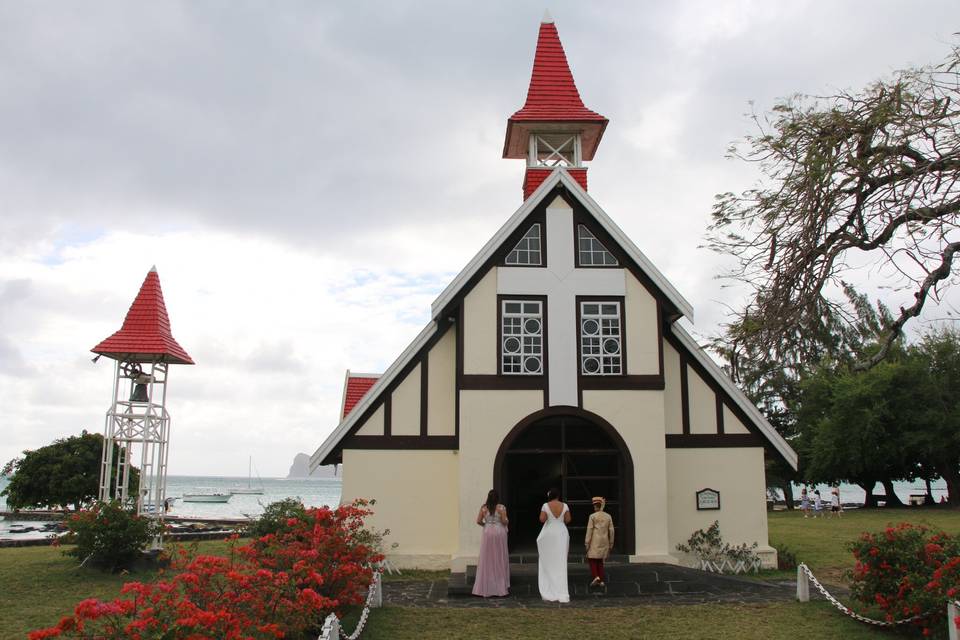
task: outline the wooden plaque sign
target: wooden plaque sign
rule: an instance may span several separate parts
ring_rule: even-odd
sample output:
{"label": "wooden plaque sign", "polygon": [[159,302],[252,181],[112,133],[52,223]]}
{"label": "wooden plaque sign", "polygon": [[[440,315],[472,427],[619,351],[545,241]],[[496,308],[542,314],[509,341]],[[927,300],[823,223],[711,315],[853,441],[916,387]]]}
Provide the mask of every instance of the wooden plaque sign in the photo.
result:
{"label": "wooden plaque sign", "polygon": [[696,496],[697,510],[720,510],[720,492],[709,488],[706,488],[696,492]]}

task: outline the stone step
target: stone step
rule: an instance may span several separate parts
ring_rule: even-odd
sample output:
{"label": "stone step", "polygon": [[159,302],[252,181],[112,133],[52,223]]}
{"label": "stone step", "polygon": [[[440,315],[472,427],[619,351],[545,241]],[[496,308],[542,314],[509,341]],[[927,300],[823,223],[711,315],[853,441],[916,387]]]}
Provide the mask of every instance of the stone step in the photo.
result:
{"label": "stone step", "polygon": [[[616,564],[607,566],[607,583],[605,588],[590,588],[591,578],[588,565],[571,562],[568,566],[568,587],[571,597],[594,597],[613,596],[626,597],[681,596],[693,594],[721,594],[732,591],[748,593],[770,590],[772,585],[737,577],[712,574],[689,568],[662,564]],[[511,578],[510,597],[536,597],[538,593],[537,565],[529,563],[515,563],[510,566]],[[476,566],[469,566],[465,573],[451,573],[447,586],[447,597],[462,597],[471,596],[476,570]]]}

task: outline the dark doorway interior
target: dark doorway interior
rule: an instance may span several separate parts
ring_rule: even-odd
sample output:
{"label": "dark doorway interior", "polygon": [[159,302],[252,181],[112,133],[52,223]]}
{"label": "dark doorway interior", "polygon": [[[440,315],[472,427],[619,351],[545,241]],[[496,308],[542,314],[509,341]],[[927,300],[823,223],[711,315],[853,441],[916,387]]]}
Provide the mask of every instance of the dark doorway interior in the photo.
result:
{"label": "dark doorway interior", "polygon": [[614,553],[629,553],[632,546],[632,476],[623,450],[606,429],[584,418],[573,416],[548,416],[521,429],[503,451],[499,469],[502,498],[510,513],[509,547],[512,553],[536,550],[536,539],[541,527],[538,518],[549,488],[556,487],[572,512],[573,519],[569,527],[572,549],[577,550],[583,543],[587,519],[592,511],[591,496],[601,495],[607,498],[606,510],[613,518],[618,531]]}

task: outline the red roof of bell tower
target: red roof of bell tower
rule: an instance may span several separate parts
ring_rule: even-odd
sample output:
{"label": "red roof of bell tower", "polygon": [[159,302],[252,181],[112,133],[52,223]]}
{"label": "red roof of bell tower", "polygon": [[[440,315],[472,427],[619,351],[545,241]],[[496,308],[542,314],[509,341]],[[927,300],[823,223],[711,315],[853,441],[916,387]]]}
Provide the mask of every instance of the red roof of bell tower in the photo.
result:
{"label": "red roof of bell tower", "polygon": [[525,105],[510,117],[510,121],[594,121],[606,123],[607,118],[589,109],[584,105],[577,88],[555,25],[552,19],[546,18],[540,27],[530,84]]}
{"label": "red roof of bell tower", "polygon": [[148,273],[136,297],[127,313],[121,329],[94,347],[91,351],[117,360],[143,362],[153,362],[157,361],[178,364],[194,364],[193,360],[172,336],[169,318],[165,305],[159,278],[155,266]]}

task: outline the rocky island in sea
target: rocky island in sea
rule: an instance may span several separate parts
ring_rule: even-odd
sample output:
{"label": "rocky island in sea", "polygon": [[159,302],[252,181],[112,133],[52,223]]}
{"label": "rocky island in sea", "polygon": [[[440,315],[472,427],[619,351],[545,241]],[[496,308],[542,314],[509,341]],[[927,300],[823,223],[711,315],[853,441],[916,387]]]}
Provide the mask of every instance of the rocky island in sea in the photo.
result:
{"label": "rocky island in sea", "polygon": [[337,465],[330,465],[320,466],[311,473],[309,470],[309,464],[310,456],[305,453],[298,453],[295,457],[287,476],[288,479],[307,478],[331,478],[338,477],[337,469]]}

